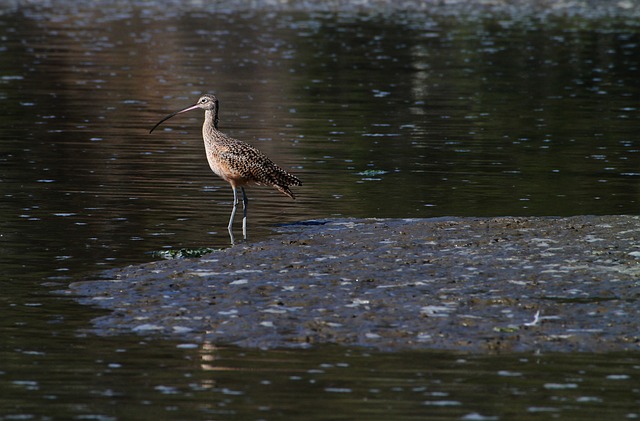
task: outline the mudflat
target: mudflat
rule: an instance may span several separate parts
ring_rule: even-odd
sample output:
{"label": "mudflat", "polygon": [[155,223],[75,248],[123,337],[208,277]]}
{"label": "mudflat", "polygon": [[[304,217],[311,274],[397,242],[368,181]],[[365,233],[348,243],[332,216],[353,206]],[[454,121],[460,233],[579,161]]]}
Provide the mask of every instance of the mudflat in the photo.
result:
{"label": "mudflat", "polygon": [[109,309],[108,314],[94,320],[93,330],[99,334],[138,333],[142,335],[179,337],[183,340],[263,348],[308,347],[319,342],[369,347],[382,350],[443,349],[465,352],[530,352],[541,351],[576,352],[602,352],[640,349],[640,218],[635,216],[578,216],[574,217],[524,217],[400,219],[349,219],[310,221],[280,228],[281,233],[264,242],[248,242],[197,258],[160,261],[108,271],[98,279],[72,283],[66,293],[76,295],[81,302]]}

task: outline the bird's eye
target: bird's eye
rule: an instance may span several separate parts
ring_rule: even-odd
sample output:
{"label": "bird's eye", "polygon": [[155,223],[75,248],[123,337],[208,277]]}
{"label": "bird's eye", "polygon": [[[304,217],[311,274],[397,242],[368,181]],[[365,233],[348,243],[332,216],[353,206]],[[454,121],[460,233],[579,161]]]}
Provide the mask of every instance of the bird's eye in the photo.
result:
{"label": "bird's eye", "polygon": [[202,103],[206,103],[207,102],[207,98],[202,98],[200,102]]}

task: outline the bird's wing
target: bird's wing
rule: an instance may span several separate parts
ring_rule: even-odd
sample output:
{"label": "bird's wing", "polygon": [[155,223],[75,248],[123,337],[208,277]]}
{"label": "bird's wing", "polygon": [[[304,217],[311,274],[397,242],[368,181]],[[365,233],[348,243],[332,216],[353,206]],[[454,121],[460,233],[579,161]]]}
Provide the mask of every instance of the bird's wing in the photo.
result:
{"label": "bird's wing", "polygon": [[248,181],[269,185],[273,184],[277,184],[277,179],[276,175],[283,170],[278,167],[265,155],[256,148],[244,145],[241,151],[231,148],[221,153],[221,157],[235,173]]}

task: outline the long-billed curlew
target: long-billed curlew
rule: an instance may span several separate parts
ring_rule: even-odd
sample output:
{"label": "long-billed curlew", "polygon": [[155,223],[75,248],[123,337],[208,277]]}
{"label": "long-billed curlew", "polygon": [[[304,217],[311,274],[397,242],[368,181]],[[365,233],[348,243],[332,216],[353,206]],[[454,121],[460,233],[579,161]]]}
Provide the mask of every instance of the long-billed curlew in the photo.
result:
{"label": "long-billed curlew", "polygon": [[302,185],[299,179],[276,165],[262,152],[245,142],[229,137],[218,130],[218,100],[214,95],[206,94],[201,96],[195,104],[173,113],[163,118],[151,129],[149,133],[153,132],[161,123],[178,114],[197,109],[205,109],[205,119],[202,130],[207,159],[212,171],[231,185],[234,197],[233,207],[228,226],[229,235],[233,244],[234,240],[232,225],[236,212],[238,201],[237,187],[241,188],[243,200],[243,239],[247,239],[247,208],[248,202],[244,186],[250,184],[268,185],[272,186],[293,199],[296,199],[288,186],[294,185],[298,186]]}

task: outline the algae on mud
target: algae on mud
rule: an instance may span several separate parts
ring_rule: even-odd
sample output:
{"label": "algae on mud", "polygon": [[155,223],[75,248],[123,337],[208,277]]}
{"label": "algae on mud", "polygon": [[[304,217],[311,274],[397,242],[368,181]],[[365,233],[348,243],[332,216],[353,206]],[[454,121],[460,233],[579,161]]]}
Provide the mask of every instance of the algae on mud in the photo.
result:
{"label": "algae on mud", "polygon": [[332,220],[282,228],[283,234],[265,242],[236,246],[199,259],[173,260],[133,266],[105,273],[103,279],[73,283],[67,293],[78,295],[81,302],[106,308],[112,312],[95,320],[95,331],[100,334],[129,332],[186,337],[190,340],[263,348],[309,346],[315,343],[331,343],[373,347],[384,350],[415,349],[445,349],[466,352],[553,351],[611,351],[640,349],[640,319],[637,301],[640,296],[640,232],[638,216],[579,216],[566,218],[534,217]]}

